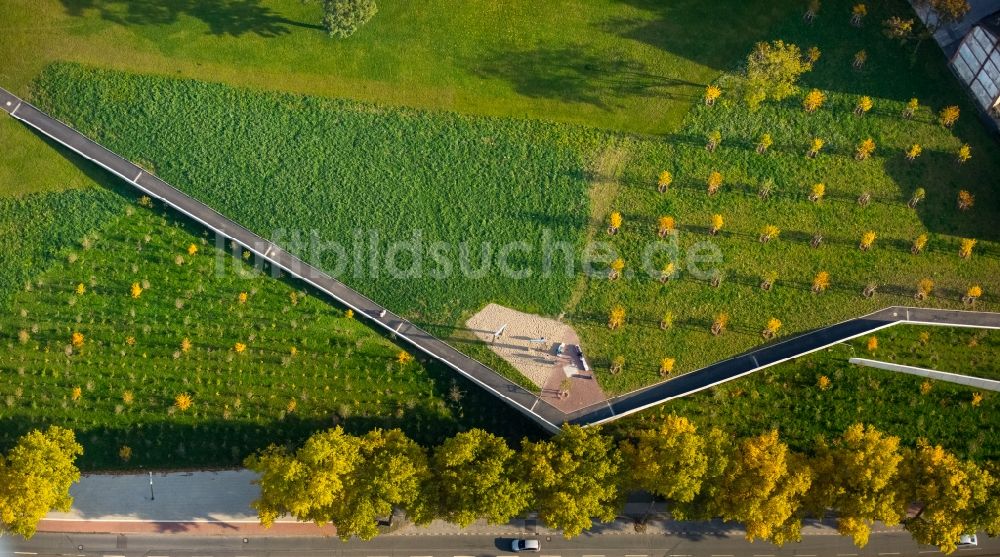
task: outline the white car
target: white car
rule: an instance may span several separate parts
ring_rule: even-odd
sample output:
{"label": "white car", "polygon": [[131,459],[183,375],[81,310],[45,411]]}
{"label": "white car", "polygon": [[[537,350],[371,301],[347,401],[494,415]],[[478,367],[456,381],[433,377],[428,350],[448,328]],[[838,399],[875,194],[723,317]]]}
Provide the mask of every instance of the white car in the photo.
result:
{"label": "white car", "polygon": [[978,542],[977,537],[974,533],[969,535],[962,535],[959,540],[957,544],[958,547],[974,547],[978,546]]}
{"label": "white car", "polygon": [[531,551],[535,552],[540,550],[540,545],[538,540],[528,539],[514,539],[511,544],[511,550],[514,552]]}

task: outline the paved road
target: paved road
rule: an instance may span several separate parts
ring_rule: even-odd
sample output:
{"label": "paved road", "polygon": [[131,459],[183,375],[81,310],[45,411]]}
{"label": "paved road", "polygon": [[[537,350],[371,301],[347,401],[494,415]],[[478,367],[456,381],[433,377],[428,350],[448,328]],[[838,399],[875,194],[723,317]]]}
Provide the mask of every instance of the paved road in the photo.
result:
{"label": "paved road", "polygon": [[[6,554],[0,545],[0,555],[26,554],[51,555],[174,557],[301,556],[358,557],[451,557],[508,556],[513,554],[502,549],[510,539],[490,536],[440,536],[426,537],[382,536],[370,542],[342,542],[336,539],[314,537],[282,538],[224,536],[120,535],[109,534],[69,535],[40,533],[29,541],[10,539],[11,547]],[[739,535],[709,536],[651,536],[647,535],[585,536],[572,540],[540,538],[542,547],[541,556],[558,557],[870,557],[934,557],[941,554],[936,548],[916,544],[906,532],[873,535],[866,549],[858,549],[846,538],[835,534],[808,536],[800,543],[787,544],[781,548],[762,542],[748,543]],[[980,547],[973,549],[963,549],[954,554],[960,557],[992,557],[1000,554],[1000,541],[980,536]]]}
{"label": "paved road", "polygon": [[145,194],[162,202],[223,237],[229,238],[252,252],[259,258],[305,282],[431,357],[440,361],[534,420],[547,430],[555,432],[564,421],[585,425],[602,423],[745,375],[828,346],[901,322],[1000,328],[1000,314],[996,313],[894,307],[785,340],[709,366],[667,382],[642,389],[566,414],[534,394],[504,378],[491,369],[314,267],[107,149],[5,90],[0,88],[0,106],[11,115],[58,143],[107,170]]}

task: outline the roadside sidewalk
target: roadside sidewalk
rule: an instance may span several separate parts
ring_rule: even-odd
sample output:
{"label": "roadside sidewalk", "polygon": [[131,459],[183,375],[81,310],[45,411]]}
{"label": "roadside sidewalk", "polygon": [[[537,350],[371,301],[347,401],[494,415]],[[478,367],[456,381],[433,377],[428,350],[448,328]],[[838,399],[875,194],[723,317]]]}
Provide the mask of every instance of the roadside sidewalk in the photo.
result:
{"label": "roadside sidewalk", "polygon": [[[330,525],[320,527],[288,517],[279,519],[270,529],[262,528],[250,503],[258,496],[259,490],[252,482],[258,476],[249,470],[153,473],[152,494],[148,474],[92,474],[83,476],[70,490],[75,500],[69,513],[52,512],[39,524],[38,531],[72,533],[170,533],[204,535],[254,536],[335,536],[337,531]],[[627,503],[621,518],[609,523],[597,523],[583,536],[604,535],[675,535],[691,537],[742,537],[745,532],[741,527],[720,521],[686,522],[675,521],[662,514],[665,509],[659,505],[651,508],[648,500]],[[561,532],[541,526],[530,516],[501,525],[493,525],[481,520],[465,528],[443,521],[435,521],[427,527],[404,523],[387,535],[400,536],[473,535],[561,537]],[[803,536],[837,535],[834,523],[828,520],[807,522],[803,529]],[[637,531],[634,518],[648,515],[644,531]],[[900,530],[876,525],[875,534]]]}

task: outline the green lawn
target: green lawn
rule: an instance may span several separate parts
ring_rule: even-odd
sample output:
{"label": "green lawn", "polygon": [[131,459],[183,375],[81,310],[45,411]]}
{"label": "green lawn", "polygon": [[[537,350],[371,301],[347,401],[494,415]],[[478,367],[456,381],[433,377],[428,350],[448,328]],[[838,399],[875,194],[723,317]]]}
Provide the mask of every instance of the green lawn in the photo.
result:
{"label": "green lawn", "polygon": [[[973,407],[974,389],[949,383],[848,364],[849,357],[868,355],[866,337],[846,345],[838,345],[795,361],[782,364],[688,397],[676,400],[612,424],[611,430],[621,434],[666,412],[688,416],[702,427],[719,427],[734,437],[757,434],[772,428],[779,429],[783,439],[797,450],[810,451],[817,435],[834,436],[853,423],[863,422],[900,437],[904,444],[914,446],[918,438],[925,438],[962,456],[982,462],[1000,459],[1000,395],[982,391],[983,400]],[[995,364],[985,362],[996,359],[998,333],[936,327],[899,327],[878,331],[879,347],[874,357],[914,363],[932,357],[937,368],[945,370],[964,369],[974,374]],[[929,344],[916,346],[912,343],[925,331],[930,334]],[[818,384],[821,375],[830,379],[830,387],[824,391]],[[961,347],[946,349],[946,343],[952,339],[962,341]],[[980,338],[979,344],[971,347],[966,343],[974,335]],[[968,369],[970,360],[984,363],[973,364],[976,371]],[[930,390],[921,391],[925,381],[930,385]]]}
{"label": "green lawn", "polygon": [[[5,38],[0,44],[0,86],[24,95],[44,66],[55,61],[74,61],[107,68],[223,82],[235,85],[424,108],[447,109],[467,113],[563,121],[632,132],[657,133],[673,131],[706,85],[756,41],[766,37],[775,23],[799,10],[798,3],[784,0],[763,7],[734,2],[724,10],[689,0],[666,6],[644,0],[599,0],[591,2],[514,0],[509,2],[438,0],[418,4],[397,0],[379,1],[379,14],[349,40],[329,39],[319,26],[320,7],[295,0],[189,2],[141,0],[15,0],[5,3],[0,23]],[[20,145],[0,152],[0,196],[68,187],[81,180],[81,174],[31,138],[31,134],[9,122],[1,122],[0,143]],[[711,45],[702,40],[707,27],[714,30]]]}
{"label": "green lawn", "polygon": [[[69,252],[63,261],[32,280],[0,316],[0,448],[6,449],[28,429],[53,422],[75,430],[84,447],[83,468],[230,466],[270,443],[298,443],[317,429],[339,423],[358,433],[377,426],[402,428],[421,442],[433,443],[460,429],[479,425],[518,438],[529,428],[498,401],[435,364],[397,363],[400,348],[299,286],[252,271],[252,267],[217,250],[208,235],[177,222],[179,215],[129,207],[128,212]],[[193,405],[185,411],[174,407],[176,397],[184,392],[192,397]],[[132,448],[131,460],[123,461],[118,454],[122,445]],[[130,296],[133,282],[144,288],[137,299]],[[73,333],[83,334],[82,346],[73,347]],[[193,243],[199,250],[193,257],[187,250]]]}
{"label": "green lawn", "polygon": [[1000,332],[995,330],[941,327],[897,326],[877,335],[878,347],[874,354],[866,354],[866,338],[855,342],[858,357],[865,357],[902,364],[996,380],[1000,380],[1000,361],[996,358],[1000,351]]}

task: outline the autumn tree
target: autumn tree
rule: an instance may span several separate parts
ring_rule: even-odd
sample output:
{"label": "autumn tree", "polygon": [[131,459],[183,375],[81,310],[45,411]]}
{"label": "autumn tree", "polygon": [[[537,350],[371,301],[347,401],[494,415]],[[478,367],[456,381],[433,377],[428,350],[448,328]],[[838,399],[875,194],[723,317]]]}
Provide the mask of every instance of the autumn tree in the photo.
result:
{"label": "autumn tree", "polygon": [[721,187],[723,181],[723,177],[721,173],[717,171],[711,171],[707,179],[707,190],[709,195],[715,195]]}
{"label": "autumn tree", "polygon": [[610,280],[616,280],[621,277],[622,272],[625,267],[625,261],[621,258],[617,258],[610,264],[609,277]]}
{"label": "autumn tree", "polygon": [[480,429],[472,429],[449,438],[434,450],[431,462],[434,473],[424,485],[422,503],[413,514],[416,523],[425,524],[436,518],[442,518],[465,527],[482,517],[492,524],[504,524],[525,510],[529,502],[530,489],[523,479],[515,476],[512,464],[515,454],[504,439]]}
{"label": "autumn tree", "polygon": [[806,155],[809,158],[815,158],[823,147],[825,142],[820,138],[812,138],[810,145]]}
{"label": "autumn tree", "polygon": [[830,280],[828,271],[819,271],[815,276],[812,282],[812,292],[817,293],[825,291],[830,285]]}
{"label": "autumn tree", "polygon": [[782,326],[782,322],[778,319],[773,317],[769,319],[762,332],[762,336],[766,339],[770,339],[775,337]]}
{"label": "autumn tree", "polygon": [[770,224],[763,226],[758,240],[762,243],[766,243],[773,239],[777,238],[780,233],[780,229],[777,226]]}
{"label": "autumn tree", "polygon": [[921,155],[922,151],[922,146],[919,144],[912,144],[905,152],[905,156],[908,161],[914,161],[917,157]]}
{"label": "autumn tree", "polygon": [[822,516],[829,507],[837,513],[838,530],[842,535],[850,536],[858,547],[866,546],[873,522],[880,521],[891,526],[899,523],[905,516],[908,501],[899,486],[898,471],[904,457],[900,450],[899,438],[883,434],[872,426],[853,424],[831,443],[822,438],[818,439],[814,457],[810,463],[815,473],[814,480],[806,500],[812,515]]}
{"label": "autumn tree", "polygon": [[862,235],[859,245],[859,249],[863,251],[867,251],[871,248],[874,243],[876,239],[877,235],[874,231],[865,231]]}
{"label": "autumn tree", "polygon": [[818,202],[824,197],[825,193],[825,183],[817,183],[812,185],[810,189],[809,200],[813,202]]}
{"label": "autumn tree", "polygon": [[956,155],[958,163],[962,164],[968,161],[971,157],[971,148],[968,144],[964,144],[959,147]]}
{"label": "autumn tree", "polygon": [[868,56],[866,50],[863,49],[855,53],[852,64],[855,69],[859,70],[863,68],[867,60]]}
{"label": "autumn tree", "polygon": [[909,39],[913,37],[914,31],[914,20],[910,18],[905,19],[898,16],[893,16],[883,21],[883,34],[888,38],[898,40],[901,44],[905,44]]}
{"label": "autumn tree", "polygon": [[915,189],[908,202],[908,205],[911,209],[916,207],[916,205],[926,197],[926,193],[925,188],[919,187]]}
{"label": "autumn tree", "polygon": [[958,119],[960,115],[960,110],[958,106],[953,105],[943,108],[938,115],[938,120],[940,124],[946,127],[952,127]]}
{"label": "autumn tree", "polygon": [[811,69],[811,64],[802,57],[799,47],[791,43],[787,44],[780,40],[757,43],[747,59],[747,80],[745,98],[748,105],[755,109],[762,102],[768,99],[781,101],[794,93],[796,83],[800,75]]}
{"label": "autumn tree", "polygon": [[676,230],[675,218],[671,216],[661,216],[658,220],[658,235],[662,238],[669,234],[673,234]]}
{"label": "autumn tree", "polygon": [[970,259],[973,252],[974,247],[977,243],[977,239],[963,238],[960,241],[959,256],[964,259]]}
{"label": "autumn tree", "polygon": [[621,456],[609,437],[603,435],[598,427],[586,428],[573,425],[564,425],[559,433],[551,439],[537,442],[525,441],[517,459],[517,476],[526,479],[530,485],[530,508],[536,509],[540,518],[548,527],[561,529],[567,539],[575,536],[591,526],[594,518],[604,521],[614,520],[623,497],[617,486],[620,472]]}
{"label": "autumn tree", "polygon": [[355,536],[363,540],[371,539],[378,534],[377,519],[391,515],[394,507],[407,508],[417,502],[421,486],[429,474],[425,450],[398,429],[385,430],[375,429],[359,438],[359,462],[353,473],[346,476],[344,496],[334,522],[337,527],[337,533],[343,540]]}
{"label": "autumn tree", "polygon": [[870,96],[861,96],[857,102],[854,111],[854,115],[862,116],[866,114],[870,111],[873,106],[873,102]]}
{"label": "autumn tree", "polygon": [[673,358],[666,357],[661,359],[659,368],[659,372],[661,377],[665,377],[672,373],[677,359]]}
{"label": "autumn tree", "polygon": [[875,150],[876,146],[872,138],[867,138],[859,143],[856,147],[855,156],[856,160],[867,160]]}
{"label": "autumn tree", "polygon": [[624,463],[623,469],[628,471],[628,485],[633,489],[645,490],[670,502],[690,503],[700,492],[702,479],[708,468],[708,459],[705,453],[705,440],[698,434],[696,426],[686,418],[670,414],[662,419],[657,427],[636,431],[632,437],[620,444]]}
{"label": "autumn tree", "polygon": [[673,278],[676,273],[676,267],[675,263],[671,261],[672,262],[667,262],[661,270],[660,279],[660,283],[665,283],[672,278]]}
{"label": "autumn tree", "polygon": [[919,102],[917,98],[911,98],[907,103],[904,108],[902,112],[902,117],[905,119],[909,119],[913,117],[919,108]]}
{"label": "autumn tree", "polygon": [[711,223],[709,231],[710,235],[717,235],[722,229],[724,225],[724,220],[721,214],[713,214],[711,218]]}
{"label": "autumn tree", "polygon": [[810,67],[816,64],[816,62],[819,62],[819,57],[822,55],[819,50],[819,46],[812,46],[806,51],[805,60],[809,63]]}
{"label": "autumn tree", "polygon": [[625,309],[621,306],[615,306],[609,313],[608,327],[613,330],[620,328],[624,324],[626,313]]}
{"label": "autumn tree", "polygon": [[74,433],[70,430],[51,425],[45,431],[34,430],[22,436],[6,455],[0,454],[0,533],[8,532],[28,538],[32,537],[40,520],[50,511],[69,512],[73,500],[70,491],[71,485],[79,480],[80,474],[75,464],[76,459],[84,450],[76,441]]}
{"label": "autumn tree", "polygon": [[398,430],[373,430],[362,437],[347,436],[339,426],[310,436],[304,445],[293,453],[273,445],[261,453],[248,458],[245,463],[248,468],[260,474],[260,497],[252,503],[263,525],[270,526],[279,517],[290,514],[301,521],[310,521],[320,524],[331,522],[336,525],[338,535],[345,540],[353,535],[366,540],[378,535],[377,518],[390,515],[394,506],[420,508],[417,499],[428,474],[426,454],[422,448]]}
{"label": "autumn tree", "polygon": [[925,248],[928,241],[928,234],[919,234],[913,241],[911,248],[911,252],[915,255],[921,253]]}
{"label": "autumn tree", "polygon": [[777,429],[759,436],[743,439],[729,456],[728,463],[713,501],[708,502],[712,513],[727,521],[739,521],[745,525],[747,541],[762,539],[780,546],[788,541],[797,541],[801,539],[801,513],[804,496],[810,487],[812,474],[805,459],[789,450],[779,439]]}
{"label": "autumn tree", "polygon": [[960,190],[958,194],[958,208],[964,211],[969,209],[974,206],[975,200],[975,196],[966,190]]}
{"label": "autumn tree", "polygon": [[867,6],[863,3],[858,3],[853,6],[851,12],[851,24],[855,26],[861,26],[864,18],[867,14]]}
{"label": "autumn tree", "polygon": [[923,278],[918,281],[915,299],[922,301],[931,295],[934,287],[934,281],[929,278]]}
{"label": "autumn tree", "polygon": [[717,147],[721,144],[722,138],[721,132],[718,130],[713,130],[706,135],[706,149],[710,152],[714,152]]}
{"label": "autumn tree", "polygon": [[981,286],[977,285],[971,285],[967,290],[965,295],[962,299],[963,303],[970,306],[974,306],[978,300],[983,294],[983,290]]}
{"label": "autumn tree", "polygon": [[710,106],[714,105],[715,101],[721,96],[722,91],[718,86],[714,85],[707,85],[704,95],[704,101],[705,105]]}
{"label": "autumn tree", "polygon": [[729,315],[724,312],[718,314],[715,316],[711,325],[710,330],[713,335],[719,335],[724,332],[728,324],[729,320]]}
{"label": "autumn tree", "polygon": [[956,543],[961,535],[983,529],[996,533],[1000,516],[995,505],[994,497],[998,480],[972,462],[962,461],[939,446],[932,446],[924,440],[920,440],[917,447],[905,461],[902,477],[908,500],[919,505],[915,515],[903,521],[904,527],[918,543],[937,546],[942,552],[949,553],[956,549]]}
{"label": "autumn tree", "polygon": [[621,213],[617,211],[615,211],[610,214],[609,219],[609,224],[608,233],[613,234],[617,233],[622,225],[623,219]]}
{"label": "autumn tree", "polygon": [[756,146],[756,150],[758,154],[764,154],[770,147],[774,143],[771,135],[767,133],[763,133],[759,139]]}
{"label": "autumn tree", "polygon": [[803,106],[806,112],[811,113],[815,111],[822,106],[826,99],[826,95],[818,89],[813,89],[807,93],[803,101]]}
{"label": "autumn tree", "polygon": [[662,193],[666,192],[668,188],[672,183],[673,179],[671,172],[665,170],[660,173],[658,180],[658,191]]}

